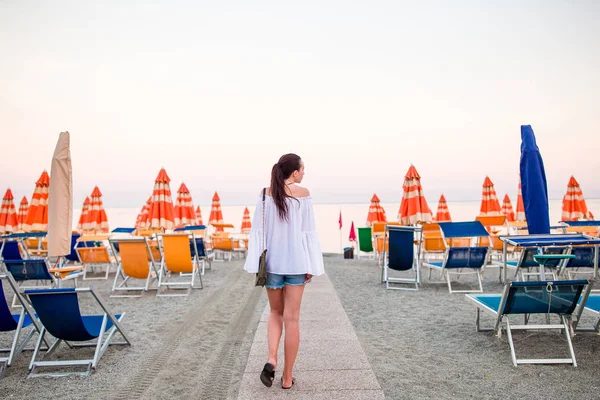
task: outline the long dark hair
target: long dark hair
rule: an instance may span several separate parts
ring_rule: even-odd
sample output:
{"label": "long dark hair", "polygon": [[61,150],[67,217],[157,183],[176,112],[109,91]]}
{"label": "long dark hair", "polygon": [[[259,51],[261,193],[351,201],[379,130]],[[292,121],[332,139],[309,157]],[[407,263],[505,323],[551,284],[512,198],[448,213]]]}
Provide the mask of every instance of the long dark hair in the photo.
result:
{"label": "long dark hair", "polygon": [[285,198],[294,198],[286,193],[286,185],[284,181],[292,175],[294,171],[301,169],[301,159],[298,155],[290,153],[281,156],[278,162],[273,166],[271,176],[271,195],[278,211],[279,217],[283,220],[288,220],[288,205]]}

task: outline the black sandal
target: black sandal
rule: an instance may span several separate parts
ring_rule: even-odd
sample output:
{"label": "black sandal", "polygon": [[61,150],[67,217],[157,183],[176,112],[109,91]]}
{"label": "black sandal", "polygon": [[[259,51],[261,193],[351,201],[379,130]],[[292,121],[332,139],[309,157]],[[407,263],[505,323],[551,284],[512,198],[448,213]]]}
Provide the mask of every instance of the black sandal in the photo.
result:
{"label": "black sandal", "polygon": [[286,389],[286,390],[290,389],[294,386],[295,382],[295,378],[292,378],[292,382],[291,386],[287,387],[284,387],[283,384],[283,378],[281,378],[281,385],[282,389]]}
{"label": "black sandal", "polygon": [[271,387],[272,386],[275,374],[274,368],[272,364],[270,363],[266,363],[260,375],[260,379],[263,384],[267,387]]}

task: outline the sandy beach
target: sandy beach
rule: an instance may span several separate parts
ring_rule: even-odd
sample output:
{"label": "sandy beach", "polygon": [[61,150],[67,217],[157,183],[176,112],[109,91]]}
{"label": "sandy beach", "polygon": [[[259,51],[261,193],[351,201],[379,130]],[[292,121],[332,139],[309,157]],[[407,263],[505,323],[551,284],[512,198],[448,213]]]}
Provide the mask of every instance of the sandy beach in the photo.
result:
{"label": "sandy beach", "polygon": [[[379,281],[380,271],[373,260],[343,260],[340,255],[325,256],[326,270],[386,398],[595,398],[599,386],[597,381],[599,336],[591,334],[577,334],[573,340],[579,366],[512,366],[507,338],[498,339],[490,333],[477,333],[474,328],[475,308],[462,294],[449,295],[445,284],[424,284],[418,292],[386,291]],[[215,263],[204,277],[205,289],[193,291],[189,298],[156,298],[152,292],[136,299],[109,299],[110,281],[92,281],[92,285],[114,312],[127,312],[123,325],[134,344],[130,347],[113,346],[104,354],[96,371],[90,377],[43,378],[27,379],[27,367],[31,353],[24,353],[0,380],[0,389],[6,399],[67,398],[79,399],[136,398],[165,399],[210,399],[237,398],[243,374],[251,357],[251,344],[266,304],[264,291],[253,287],[253,277],[243,271],[241,261]],[[536,335],[516,334],[517,350],[523,356],[567,351],[564,340],[560,334],[547,333]],[[486,292],[500,292],[496,268],[485,273],[484,288]],[[68,348],[62,347],[54,357],[68,357]],[[83,301],[83,312],[92,312],[91,302]],[[0,345],[7,345],[6,335],[1,335]],[[584,324],[592,323],[590,316],[585,314]],[[484,316],[483,322],[493,322],[490,316]],[[91,352],[87,349],[75,352]]]}

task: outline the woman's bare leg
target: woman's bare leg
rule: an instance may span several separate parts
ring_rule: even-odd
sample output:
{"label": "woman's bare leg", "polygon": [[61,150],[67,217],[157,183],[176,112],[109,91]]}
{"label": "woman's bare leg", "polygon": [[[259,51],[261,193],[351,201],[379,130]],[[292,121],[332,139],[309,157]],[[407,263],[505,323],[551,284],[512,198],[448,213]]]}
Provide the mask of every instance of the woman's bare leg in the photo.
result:
{"label": "woman's bare leg", "polygon": [[268,320],[268,362],[272,364],[274,368],[277,366],[278,354],[278,349],[282,333],[283,325],[284,299],[284,293],[283,289],[266,289],[270,306],[270,312]]}
{"label": "woman's bare leg", "polygon": [[286,285],[283,290],[284,294],[284,304],[283,319],[285,327],[284,358],[284,365],[282,377],[282,386],[289,387],[292,385],[292,371],[298,351],[300,339],[299,325],[299,321],[301,302],[304,289],[304,285],[298,286]]}

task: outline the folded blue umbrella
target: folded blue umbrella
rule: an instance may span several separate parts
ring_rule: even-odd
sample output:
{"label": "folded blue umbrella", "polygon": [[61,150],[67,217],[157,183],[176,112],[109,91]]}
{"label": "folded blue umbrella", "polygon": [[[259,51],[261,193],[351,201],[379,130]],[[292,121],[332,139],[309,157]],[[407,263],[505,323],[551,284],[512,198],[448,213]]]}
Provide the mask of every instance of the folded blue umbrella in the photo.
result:
{"label": "folded blue umbrella", "polygon": [[530,125],[521,125],[521,132],[522,141],[521,148],[520,169],[523,201],[529,234],[550,234],[550,227],[547,183],[543,161],[538,147],[536,141],[534,133]]}

